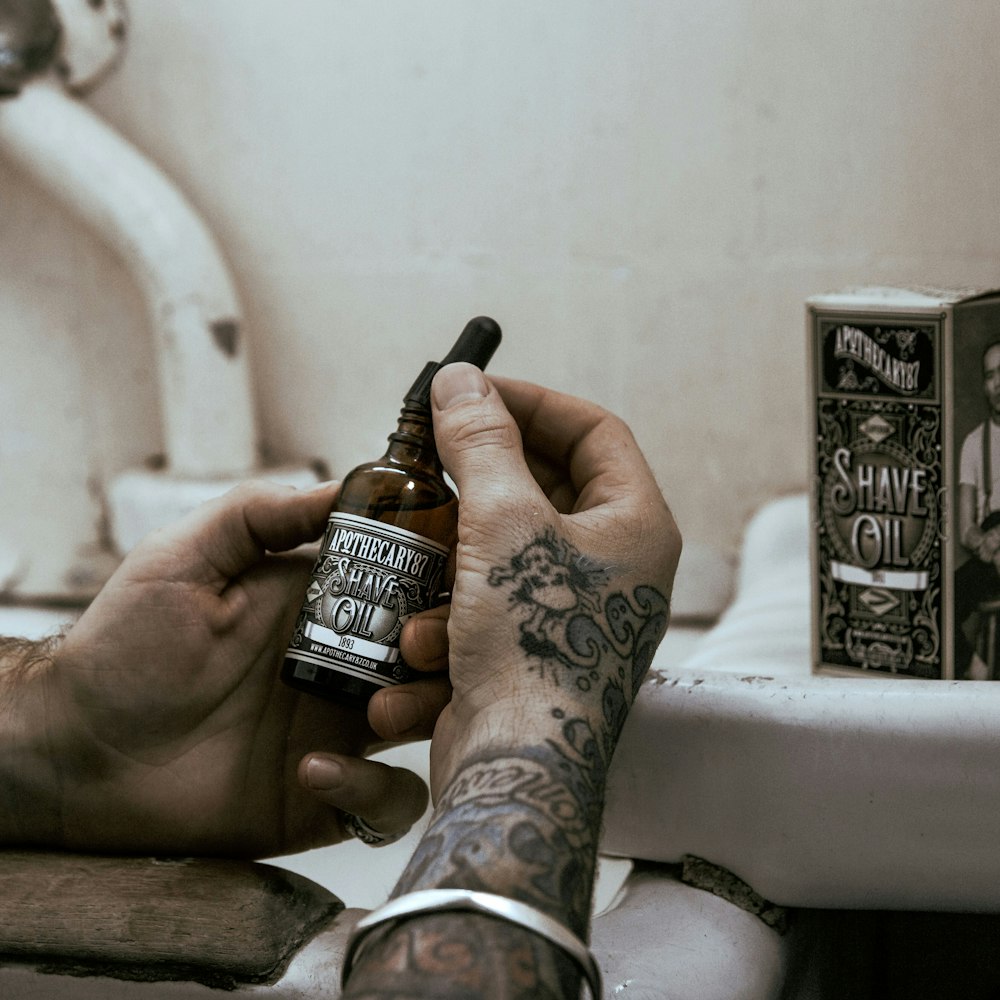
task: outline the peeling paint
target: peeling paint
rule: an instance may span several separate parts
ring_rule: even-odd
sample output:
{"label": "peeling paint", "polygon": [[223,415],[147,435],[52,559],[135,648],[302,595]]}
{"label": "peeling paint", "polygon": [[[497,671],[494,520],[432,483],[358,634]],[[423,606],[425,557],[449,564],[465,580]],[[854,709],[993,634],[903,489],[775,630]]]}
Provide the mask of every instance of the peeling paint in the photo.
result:
{"label": "peeling paint", "polygon": [[659,670],[655,670],[650,673],[646,682],[652,686],[659,687],[664,685],[675,686],[678,682],[678,678],[669,676],[669,675]]}
{"label": "peeling paint", "polygon": [[209,325],[214,340],[217,346],[226,356],[231,358],[237,356],[239,349],[239,322],[230,318],[225,320],[216,320]]}
{"label": "peeling paint", "polygon": [[768,901],[732,872],[720,866],[693,855],[684,855],[681,879],[683,883],[711,893],[756,916],[780,935],[785,934],[788,928],[788,912],[785,908]]}

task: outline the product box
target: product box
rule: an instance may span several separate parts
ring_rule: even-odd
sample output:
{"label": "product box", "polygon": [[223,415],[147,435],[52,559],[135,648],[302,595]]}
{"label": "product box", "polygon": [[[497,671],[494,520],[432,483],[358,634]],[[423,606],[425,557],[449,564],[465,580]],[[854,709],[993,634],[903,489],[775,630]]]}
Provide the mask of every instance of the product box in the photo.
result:
{"label": "product box", "polygon": [[1000,369],[1000,291],[872,288],[815,296],[807,302],[813,442],[813,665],[818,672],[941,679],[1000,679]]}

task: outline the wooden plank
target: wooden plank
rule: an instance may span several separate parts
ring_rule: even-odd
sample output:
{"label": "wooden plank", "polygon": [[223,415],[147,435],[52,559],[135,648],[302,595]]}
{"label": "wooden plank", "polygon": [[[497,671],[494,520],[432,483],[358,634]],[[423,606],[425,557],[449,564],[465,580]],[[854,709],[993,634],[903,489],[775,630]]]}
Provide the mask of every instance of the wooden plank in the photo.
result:
{"label": "wooden plank", "polygon": [[195,981],[220,986],[277,980],[298,948],[344,909],[336,896],[302,876],[265,864],[220,859],[107,857],[47,852],[0,852],[0,959],[30,962],[49,969],[148,981],[170,979]]}

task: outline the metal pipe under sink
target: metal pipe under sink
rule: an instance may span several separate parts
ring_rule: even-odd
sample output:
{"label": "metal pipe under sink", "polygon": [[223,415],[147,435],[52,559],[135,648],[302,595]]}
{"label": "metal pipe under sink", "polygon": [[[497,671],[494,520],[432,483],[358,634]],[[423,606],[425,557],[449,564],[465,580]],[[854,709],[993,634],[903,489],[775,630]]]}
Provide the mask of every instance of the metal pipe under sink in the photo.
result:
{"label": "metal pipe under sink", "polygon": [[313,467],[261,470],[246,343],[239,301],[220,247],[186,197],[162,171],[79,99],[119,61],[125,31],[125,10],[121,0],[0,0],[0,154],[82,221],[117,253],[138,285],[147,306],[157,361],[159,404],[165,443],[164,468],[127,470],[105,486],[112,541],[119,552],[127,551],[143,534],[238,481],[256,474],[300,486],[317,481]]}

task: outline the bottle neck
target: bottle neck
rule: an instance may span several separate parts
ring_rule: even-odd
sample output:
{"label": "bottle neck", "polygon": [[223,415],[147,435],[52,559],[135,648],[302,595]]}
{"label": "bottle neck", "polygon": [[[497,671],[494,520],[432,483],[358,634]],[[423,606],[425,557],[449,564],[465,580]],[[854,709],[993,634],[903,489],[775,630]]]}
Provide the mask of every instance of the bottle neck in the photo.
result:
{"label": "bottle neck", "polygon": [[425,466],[437,472],[442,471],[435,444],[431,414],[428,407],[410,402],[405,402],[399,417],[396,431],[388,437],[389,445],[385,458],[410,465],[417,464]]}

